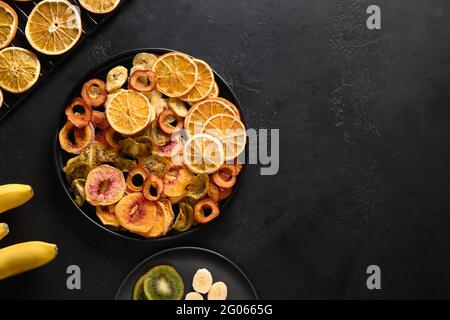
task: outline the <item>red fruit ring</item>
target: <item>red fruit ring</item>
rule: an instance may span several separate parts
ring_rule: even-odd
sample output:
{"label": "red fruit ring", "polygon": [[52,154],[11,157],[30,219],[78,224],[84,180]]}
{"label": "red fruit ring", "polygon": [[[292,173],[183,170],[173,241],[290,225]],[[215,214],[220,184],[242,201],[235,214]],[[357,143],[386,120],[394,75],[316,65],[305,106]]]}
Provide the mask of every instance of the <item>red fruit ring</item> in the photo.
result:
{"label": "red fruit ring", "polygon": [[156,86],[157,82],[157,77],[155,73],[150,70],[137,70],[135,71],[134,71],[129,80],[129,87],[134,90],[140,92],[149,92],[153,90]]}
{"label": "red fruit ring", "polygon": [[83,128],[77,128],[68,120],[62,129],[59,134],[59,138],[60,144],[62,149],[69,153],[74,154],[78,154],[82,152],[85,148],[89,147],[95,138],[95,130],[91,122],[89,125]]}
{"label": "red fruit ring", "polygon": [[143,194],[146,200],[151,201],[159,201],[164,190],[164,183],[162,179],[157,176],[153,174],[150,174],[146,179],[144,183],[143,190]]}
{"label": "red fruit ring", "polygon": [[105,130],[105,139],[109,146],[114,149],[118,149],[121,147],[119,143],[118,143],[116,139],[117,135],[120,135],[111,127],[109,127],[109,128]]}
{"label": "red fruit ring", "polygon": [[79,128],[83,128],[87,126],[92,119],[93,111],[91,107],[81,98],[77,98],[66,108],[65,113],[68,119],[75,127]]}
{"label": "red fruit ring", "polygon": [[219,216],[220,212],[220,210],[216,202],[215,201],[209,198],[207,198],[200,201],[195,205],[194,212],[194,218],[198,223],[205,224],[210,222]]}
{"label": "red fruit ring", "polygon": [[217,172],[212,175],[212,178],[214,182],[218,187],[226,189],[232,188],[235,184],[237,180],[237,171],[235,166],[233,165],[228,164],[224,164]]}
{"label": "red fruit ring", "polygon": [[97,129],[104,130],[108,129],[110,126],[105,113],[104,112],[94,111],[93,110],[92,121],[93,123],[95,128]]}
{"label": "red fruit ring", "polygon": [[184,124],[183,118],[177,115],[171,110],[165,110],[159,115],[158,119],[158,123],[162,131],[163,131],[168,134],[172,134],[177,132],[181,130],[183,128]]}
{"label": "red fruit ring", "polygon": [[106,102],[107,98],[106,84],[102,80],[96,79],[92,79],[84,84],[82,89],[81,94],[83,98],[90,106],[95,107],[100,107]]}
{"label": "red fruit ring", "polygon": [[144,167],[139,165],[135,167],[128,173],[128,174],[126,182],[128,191],[133,192],[140,192],[143,190],[144,182],[149,175],[150,174],[148,170]]}

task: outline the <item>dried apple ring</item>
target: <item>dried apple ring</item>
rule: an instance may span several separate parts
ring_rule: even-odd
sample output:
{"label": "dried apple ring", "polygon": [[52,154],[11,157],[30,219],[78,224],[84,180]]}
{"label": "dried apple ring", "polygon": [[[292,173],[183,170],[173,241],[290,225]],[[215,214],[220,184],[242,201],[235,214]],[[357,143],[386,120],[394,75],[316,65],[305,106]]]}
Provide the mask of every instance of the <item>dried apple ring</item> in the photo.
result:
{"label": "dried apple ring", "polygon": [[93,115],[93,111],[91,107],[81,98],[77,98],[66,108],[65,112],[68,119],[75,127],[79,128],[83,128],[87,126],[92,119]]}
{"label": "dried apple ring", "polygon": [[232,188],[235,184],[237,180],[237,171],[235,166],[230,164],[224,164],[217,172],[212,175],[212,178],[214,182],[218,187],[228,189],[228,188]]}
{"label": "dried apple ring", "polygon": [[220,201],[220,190],[217,186],[210,182],[209,184],[208,191],[208,196],[217,203]]}
{"label": "dried apple ring", "polygon": [[129,80],[129,87],[134,90],[140,92],[149,92],[153,90],[156,86],[157,82],[157,77],[155,73],[153,71],[149,70],[137,70],[132,73],[132,74]]}
{"label": "dried apple ring", "polygon": [[210,198],[206,198],[198,202],[195,206],[194,213],[194,220],[201,224],[205,224],[210,222],[219,216],[220,212],[220,210],[216,202]]}
{"label": "dried apple ring", "polygon": [[219,201],[222,201],[228,198],[231,194],[233,190],[232,188],[219,188],[220,191],[219,196]]}
{"label": "dried apple ring", "polygon": [[80,154],[83,150],[91,145],[95,138],[95,130],[91,122],[89,125],[83,128],[77,128],[68,120],[62,129],[59,134],[59,138],[60,144],[62,149],[69,153],[74,154]]}
{"label": "dried apple ring", "polygon": [[164,183],[162,179],[156,175],[154,174],[150,174],[146,179],[143,186],[143,194],[145,198],[149,201],[158,201],[161,197],[162,194],[164,190]]}
{"label": "dried apple ring", "polygon": [[148,170],[144,167],[139,165],[135,167],[128,173],[128,175],[126,181],[128,191],[133,192],[140,192],[143,190],[144,182],[146,179],[150,174]]}
{"label": "dried apple ring", "polygon": [[110,126],[105,113],[104,112],[94,111],[93,110],[92,121],[93,123],[95,128],[97,129],[104,130],[108,129]]}
{"label": "dried apple ring", "polygon": [[158,119],[158,123],[162,131],[163,131],[168,134],[172,134],[177,132],[181,130],[183,128],[184,122],[183,118],[177,115],[171,110],[165,110],[159,115]]}
{"label": "dried apple ring", "polygon": [[117,138],[120,135],[111,127],[109,127],[105,132],[105,137],[106,141],[111,148],[115,149],[119,149],[121,146]]}
{"label": "dried apple ring", "polygon": [[96,79],[92,79],[84,84],[82,89],[81,94],[84,100],[92,107],[99,107],[103,105],[106,101],[108,96],[106,89],[106,84],[102,80]]}

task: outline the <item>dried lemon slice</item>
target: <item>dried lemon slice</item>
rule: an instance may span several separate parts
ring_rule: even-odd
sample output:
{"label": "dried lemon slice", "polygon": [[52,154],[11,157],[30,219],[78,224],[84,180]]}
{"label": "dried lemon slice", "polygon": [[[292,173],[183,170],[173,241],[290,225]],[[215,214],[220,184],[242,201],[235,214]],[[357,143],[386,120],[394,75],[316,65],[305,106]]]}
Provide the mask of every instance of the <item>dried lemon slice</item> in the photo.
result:
{"label": "dried lemon slice", "polygon": [[183,159],[185,163],[191,171],[197,174],[201,174],[203,173],[210,174],[216,172],[224,162],[224,153],[222,144],[219,140],[208,134],[198,134],[191,137],[186,143],[183,150]]}
{"label": "dried lemon slice", "polygon": [[189,110],[188,114],[185,119],[185,129],[187,133],[191,136],[197,133],[201,133],[204,123],[210,118],[215,115],[220,114],[226,114],[230,115],[234,117],[236,116],[235,112],[228,104],[223,101],[215,99],[207,99],[196,104]]}
{"label": "dried lemon slice", "polygon": [[29,42],[34,49],[44,54],[51,55],[58,55],[66,52],[72,48],[78,41],[82,32],[81,19],[80,14],[75,6],[65,0],[45,0],[38,3],[30,13],[26,27],[25,34]]}
{"label": "dried lemon slice", "polygon": [[226,114],[219,114],[212,117],[206,121],[203,127],[202,133],[206,133],[212,135],[222,142],[226,161],[234,159],[244,151],[246,144],[246,130],[244,125],[241,121],[234,117]]}
{"label": "dried lemon slice", "polygon": [[13,93],[23,93],[32,87],[38,80],[40,73],[40,62],[36,55],[32,52],[22,48],[14,47],[10,47],[0,51],[0,87],[6,91]]}
{"label": "dried lemon slice", "polygon": [[125,90],[115,95],[108,104],[106,112],[108,121],[113,129],[121,134],[130,136],[140,132],[147,127],[150,122],[153,121],[156,115],[154,109],[150,107],[149,102],[146,97],[139,93],[132,90]]}
{"label": "dried lemon slice", "polygon": [[194,87],[198,78],[198,71],[196,63],[188,55],[178,52],[172,52],[160,56],[151,69],[156,73],[158,81],[157,85],[157,89],[169,97],[180,97],[191,91]]}
{"label": "dried lemon slice", "polygon": [[200,101],[208,97],[208,96],[213,89],[215,81],[214,80],[214,74],[211,68],[207,63],[203,61],[198,59],[194,59],[195,64],[197,65],[198,73],[198,78],[193,89],[187,94],[181,97],[182,100],[193,103]]}
{"label": "dried lemon slice", "polygon": [[119,5],[120,1],[121,0],[79,0],[81,6],[87,10],[93,13],[99,14],[103,14],[108,13],[112,11]]}
{"label": "dried lemon slice", "polygon": [[10,7],[7,3],[1,1],[0,4],[0,49],[7,47],[11,43],[15,36],[18,26],[18,18],[16,13],[14,9]]}

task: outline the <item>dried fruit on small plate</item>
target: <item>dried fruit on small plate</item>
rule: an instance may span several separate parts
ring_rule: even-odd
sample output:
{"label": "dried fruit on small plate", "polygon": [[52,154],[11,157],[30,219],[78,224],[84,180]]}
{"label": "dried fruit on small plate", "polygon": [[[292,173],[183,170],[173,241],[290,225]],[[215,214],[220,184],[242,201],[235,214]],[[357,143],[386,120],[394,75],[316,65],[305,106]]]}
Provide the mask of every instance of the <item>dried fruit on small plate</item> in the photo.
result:
{"label": "dried fruit on small plate", "polygon": [[151,268],[146,275],[143,285],[145,294],[148,300],[181,300],[184,294],[184,283],[182,278],[175,268],[167,265],[161,265]]}

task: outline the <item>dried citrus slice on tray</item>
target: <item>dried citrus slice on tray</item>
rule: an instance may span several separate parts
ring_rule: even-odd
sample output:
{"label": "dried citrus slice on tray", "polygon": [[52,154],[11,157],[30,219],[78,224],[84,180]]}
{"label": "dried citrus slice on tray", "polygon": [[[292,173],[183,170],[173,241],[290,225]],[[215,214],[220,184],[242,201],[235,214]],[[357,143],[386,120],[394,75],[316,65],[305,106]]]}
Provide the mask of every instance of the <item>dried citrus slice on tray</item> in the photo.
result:
{"label": "dried citrus slice on tray", "polygon": [[198,59],[194,59],[194,61],[197,66],[198,74],[198,78],[193,89],[187,94],[181,97],[182,100],[193,103],[200,101],[208,97],[208,96],[213,89],[215,81],[214,80],[214,74],[211,68],[207,63],[203,61]]}
{"label": "dried citrus slice on tray", "polygon": [[106,112],[108,121],[114,130],[124,135],[133,135],[143,130],[156,116],[153,108],[151,108],[147,98],[141,94],[132,90],[125,90],[115,95],[108,104]]}
{"label": "dried citrus slice on tray", "polygon": [[153,72],[156,73],[158,82],[157,85],[157,89],[169,97],[180,97],[190,92],[194,87],[198,78],[198,71],[196,63],[188,55],[177,52],[172,52],[163,55],[157,60],[153,66]]}
{"label": "dried citrus slice on tray", "polygon": [[22,93],[28,90],[36,83],[39,78],[40,72],[40,62],[36,55],[32,52],[22,48],[14,47],[10,47],[0,51],[0,87],[6,91],[13,93]]}
{"label": "dried citrus slice on tray", "polygon": [[51,55],[58,55],[66,52],[72,48],[78,41],[82,32],[82,26],[80,14],[75,6],[65,0],[45,0],[38,3],[29,15],[25,31],[25,34],[29,42],[34,49],[44,54]]}
{"label": "dried citrus slice on tray", "polygon": [[184,162],[192,172],[199,174],[205,173],[208,174],[216,172],[224,162],[224,152],[222,143],[214,137],[208,134],[196,134],[189,139],[184,146],[183,155]]}
{"label": "dried citrus slice on tray", "polygon": [[15,36],[18,26],[18,18],[16,13],[14,9],[10,7],[7,3],[1,1],[0,4],[0,49],[7,47],[11,43]]}
{"label": "dried citrus slice on tray", "polygon": [[103,14],[108,13],[112,11],[119,5],[120,1],[121,0],[79,0],[79,2],[83,8],[93,13],[99,14]]}
{"label": "dried citrus slice on tray", "polygon": [[188,114],[185,119],[185,129],[187,133],[191,136],[197,133],[201,133],[203,126],[208,119],[213,116],[219,114],[227,114],[231,116],[235,117],[236,115],[233,109],[226,103],[220,100],[212,99],[207,99],[196,104],[189,110]]}
{"label": "dried citrus slice on tray", "polygon": [[202,132],[212,135],[222,142],[226,161],[234,159],[244,151],[246,143],[246,130],[244,124],[238,119],[232,116],[225,114],[218,114],[208,119],[203,126]]}

